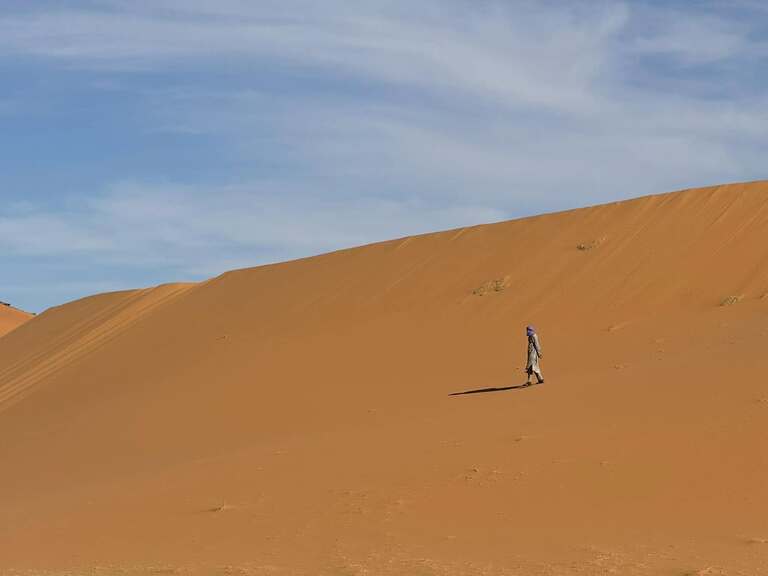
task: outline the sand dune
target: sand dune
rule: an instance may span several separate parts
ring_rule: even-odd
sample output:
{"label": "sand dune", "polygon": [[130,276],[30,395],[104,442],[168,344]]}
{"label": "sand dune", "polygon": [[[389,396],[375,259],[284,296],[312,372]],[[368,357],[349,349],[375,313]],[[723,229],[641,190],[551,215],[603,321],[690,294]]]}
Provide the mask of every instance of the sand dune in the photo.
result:
{"label": "sand dune", "polygon": [[[160,574],[347,575],[768,574],[768,182],[677,192],[578,210],[391,241],[286,263],[232,272],[203,283],[99,295],[46,311],[0,340],[0,574]],[[544,349],[545,385],[460,395],[451,393],[516,386],[524,381],[525,324],[537,325]]]}
{"label": "sand dune", "polygon": [[0,304],[0,338],[30,319],[33,315],[4,304]]}

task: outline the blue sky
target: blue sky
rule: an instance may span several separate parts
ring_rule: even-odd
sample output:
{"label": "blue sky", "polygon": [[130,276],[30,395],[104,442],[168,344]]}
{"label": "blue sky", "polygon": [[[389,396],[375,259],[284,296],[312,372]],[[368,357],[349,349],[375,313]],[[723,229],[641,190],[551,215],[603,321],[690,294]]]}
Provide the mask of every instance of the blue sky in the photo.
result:
{"label": "blue sky", "polygon": [[521,216],[681,188],[768,177],[768,4],[760,1],[669,2],[442,0],[404,1],[213,0],[0,1],[0,298],[34,311],[92,293],[171,281],[202,279],[232,268],[256,265],[404,235]]}

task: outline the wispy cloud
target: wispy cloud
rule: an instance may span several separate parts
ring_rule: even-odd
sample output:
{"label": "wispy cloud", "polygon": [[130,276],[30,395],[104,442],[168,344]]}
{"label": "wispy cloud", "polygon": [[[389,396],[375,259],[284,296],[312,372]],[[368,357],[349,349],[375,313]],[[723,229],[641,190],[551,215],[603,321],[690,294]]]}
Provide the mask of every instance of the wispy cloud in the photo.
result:
{"label": "wispy cloud", "polygon": [[643,54],[652,54],[671,57],[682,65],[699,65],[727,60],[743,55],[762,51],[762,47],[749,37],[749,23],[724,19],[710,14],[689,14],[680,8],[656,13],[651,15],[653,26],[639,34],[631,46],[637,52]]}
{"label": "wispy cloud", "polygon": [[[197,275],[198,270],[225,272],[219,263],[222,253],[250,255],[249,264],[276,254],[283,258],[297,257],[398,235],[412,234],[421,231],[424,215],[444,228],[459,226],[466,222],[500,219],[503,213],[487,207],[465,203],[429,205],[414,199],[392,200],[361,196],[343,201],[327,198],[319,191],[313,195],[292,194],[286,198],[282,190],[262,184],[232,188],[162,186],[121,182],[104,193],[96,195],[68,213],[42,211],[0,219],[0,250],[24,256],[75,256],[85,254],[95,264],[122,262],[133,267],[165,265],[185,274]],[[378,223],[371,221],[370,214],[378,214]]]}
{"label": "wispy cloud", "polygon": [[[92,270],[125,267],[124,284],[209,274],[229,266],[265,262],[401,235],[721,181],[764,178],[768,108],[767,83],[759,76],[767,58],[763,39],[768,23],[758,3],[724,3],[568,2],[429,0],[422,2],[273,1],[119,0],[98,3],[24,4],[0,14],[0,57],[18,67],[54,71],[57,91],[77,93],[61,114],[89,126],[91,109],[80,103],[84,93],[114,124],[114,134],[128,160],[89,189],[69,190],[67,203],[55,201],[56,192],[28,198],[23,188],[7,194],[25,209],[0,208],[0,249],[14,257],[44,260],[55,255],[72,264],[72,286],[86,262]],[[80,170],[88,171],[103,142],[81,137]],[[120,119],[126,101],[131,102],[129,118]],[[148,144],[159,158],[145,158]]]}
{"label": "wispy cloud", "polygon": [[431,92],[458,91],[512,105],[520,103],[538,107],[569,108],[590,104],[590,83],[599,73],[606,57],[604,43],[620,31],[629,13],[623,4],[602,3],[581,10],[544,8],[529,2],[510,3],[485,2],[470,6],[460,2],[382,3],[332,1],[318,5],[310,2],[266,3],[223,2],[215,8],[194,2],[108,3],[101,10],[33,11],[0,19],[0,46],[9,51],[54,59],[75,66],[158,68],[185,61],[208,62],[223,58],[272,65],[278,62],[298,70],[318,70],[333,74],[346,74],[382,83],[417,87]]}

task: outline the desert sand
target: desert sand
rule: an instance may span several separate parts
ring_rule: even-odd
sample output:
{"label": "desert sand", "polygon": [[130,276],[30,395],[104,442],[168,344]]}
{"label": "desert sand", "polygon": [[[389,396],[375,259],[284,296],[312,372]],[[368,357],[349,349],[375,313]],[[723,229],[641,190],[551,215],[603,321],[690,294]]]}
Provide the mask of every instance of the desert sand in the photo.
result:
{"label": "desert sand", "polygon": [[[0,339],[0,570],[3,575],[123,574],[352,575],[768,575],[768,182],[683,191],[548,215],[406,238],[274,265],[230,272],[206,282],[99,295],[48,310]],[[536,326],[542,338],[545,384],[523,389],[527,323]]]}
{"label": "desert sand", "polygon": [[32,318],[32,315],[8,305],[0,304],[0,337],[1,337],[10,332],[25,322]]}

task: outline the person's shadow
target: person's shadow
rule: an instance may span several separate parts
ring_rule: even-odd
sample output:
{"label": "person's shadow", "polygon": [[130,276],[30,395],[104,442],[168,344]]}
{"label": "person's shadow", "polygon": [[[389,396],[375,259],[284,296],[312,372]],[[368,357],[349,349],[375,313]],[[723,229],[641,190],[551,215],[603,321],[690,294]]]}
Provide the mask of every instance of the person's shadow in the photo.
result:
{"label": "person's shadow", "polygon": [[520,385],[515,385],[503,387],[494,387],[464,391],[460,392],[455,392],[448,395],[453,396],[474,394],[505,391],[523,389],[531,387],[536,384],[522,384]]}

